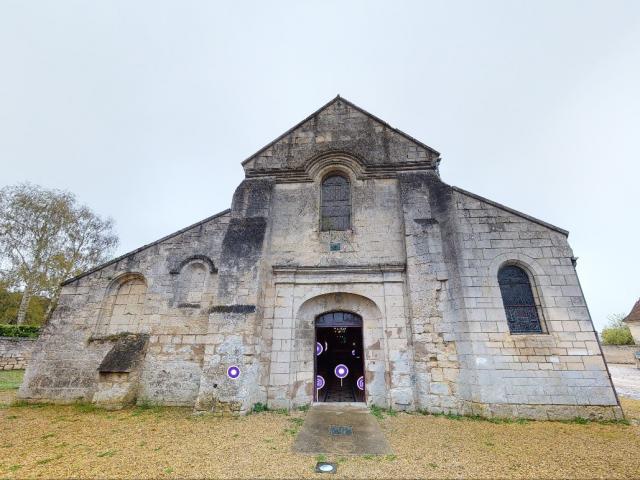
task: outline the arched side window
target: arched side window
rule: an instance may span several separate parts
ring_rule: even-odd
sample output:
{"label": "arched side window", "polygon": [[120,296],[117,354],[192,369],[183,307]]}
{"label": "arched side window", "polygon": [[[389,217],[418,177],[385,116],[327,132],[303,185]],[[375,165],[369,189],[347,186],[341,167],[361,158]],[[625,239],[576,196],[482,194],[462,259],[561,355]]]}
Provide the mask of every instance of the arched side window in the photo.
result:
{"label": "arched side window", "polygon": [[534,294],[528,274],[520,267],[513,265],[507,265],[500,268],[498,275],[498,280],[509,328],[511,333],[543,333],[542,327]]}
{"label": "arched side window", "polygon": [[351,197],[349,180],[345,176],[334,174],[325,178],[322,183],[321,192],[321,231],[338,230],[344,231],[351,228]]}

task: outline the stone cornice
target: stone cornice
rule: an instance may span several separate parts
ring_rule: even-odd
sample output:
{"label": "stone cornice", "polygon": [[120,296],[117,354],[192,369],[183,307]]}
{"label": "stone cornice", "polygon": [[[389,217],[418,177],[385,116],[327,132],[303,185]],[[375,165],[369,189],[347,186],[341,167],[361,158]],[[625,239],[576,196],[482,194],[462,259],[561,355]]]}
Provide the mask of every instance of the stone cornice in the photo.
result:
{"label": "stone cornice", "polygon": [[274,274],[304,274],[314,275],[321,274],[375,274],[397,272],[404,272],[406,267],[404,263],[390,263],[388,264],[375,264],[353,265],[339,265],[317,266],[285,265],[274,265],[272,268]]}
{"label": "stone cornice", "polygon": [[[407,162],[397,164],[363,165],[363,168],[357,172],[358,179],[383,178],[395,178],[398,172],[407,171],[437,171],[432,162],[428,160],[423,161]],[[310,168],[299,168],[295,169],[287,168],[274,168],[264,171],[247,171],[245,177],[252,178],[268,176],[274,176],[277,183],[302,183],[314,181],[313,173]]]}

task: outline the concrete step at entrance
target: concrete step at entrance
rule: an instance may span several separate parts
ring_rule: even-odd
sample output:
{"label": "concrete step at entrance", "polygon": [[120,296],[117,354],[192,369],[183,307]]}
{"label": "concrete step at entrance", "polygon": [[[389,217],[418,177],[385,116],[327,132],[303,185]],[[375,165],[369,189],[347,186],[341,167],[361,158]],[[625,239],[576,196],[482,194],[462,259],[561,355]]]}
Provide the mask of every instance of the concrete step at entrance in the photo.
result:
{"label": "concrete step at entrance", "polygon": [[378,422],[371,414],[364,403],[317,403],[312,406],[307,415],[304,423],[294,443],[293,448],[295,452],[310,454],[368,455],[380,455],[392,453]]}
{"label": "concrete step at entrance", "polygon": [[324,394],[323,401],[331,403],[334,402],[355,402],[356,400],[354,386],[349,382],[333,382],[328,384],[324,390]]}

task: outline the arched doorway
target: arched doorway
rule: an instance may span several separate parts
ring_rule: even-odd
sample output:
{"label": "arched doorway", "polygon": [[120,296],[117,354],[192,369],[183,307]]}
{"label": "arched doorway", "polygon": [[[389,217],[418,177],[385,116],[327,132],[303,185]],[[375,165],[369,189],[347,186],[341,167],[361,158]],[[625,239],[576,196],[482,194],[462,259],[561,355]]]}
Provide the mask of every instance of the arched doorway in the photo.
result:
{"label": "arched doorway", "polygon": [[320,402],[365,402],[364,360],[362,319],[359,315],[345,311],[334,311],[321,314],[315,318],[315,356],[314,369],[315,387],[314,400]]}

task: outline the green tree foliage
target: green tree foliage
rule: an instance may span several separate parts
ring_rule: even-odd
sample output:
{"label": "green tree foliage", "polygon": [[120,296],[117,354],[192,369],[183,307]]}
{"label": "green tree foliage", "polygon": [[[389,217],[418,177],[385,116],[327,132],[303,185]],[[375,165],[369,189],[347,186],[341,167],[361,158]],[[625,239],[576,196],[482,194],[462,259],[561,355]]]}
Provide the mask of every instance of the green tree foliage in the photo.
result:
{"label": "green tree foliage", "polygon": [[[7,285],[0,282],[0,324],[8,324],[13,322],[17,317],[18,310],[22,297],[22,292],[18,291],[12,291],[7,288]],[[31,298],[28,306],[24,323],[27,325],[34,325],[39,326],[43,324],[45,319],[45,315],[50,302],[48,298],[40,295],[36,295]]]}
{"label": "green tree foliage", "polygon": [[629,328],[623,321],[626,316],[623,314],[613,314],[608,316],[609,323],[607,325],[602,331],[601,337],[605,345],[633,345],[634,341]]}
{"label": "green tree foliage", "polygon": [[3,281],[8,284],[10,290],[22,292],[15,320],[19,325],[26,321],[32,297],[39,295],[50,299],[44,316],[46,320],[57,303],[62,281],[74,276],[107,260],[119,241],[113,231],[113,220],[100,218],[86,206],[78,204],[74,195],[69,192],[49,189],[27,183],[6,187],[0,190],[0,274]]}

